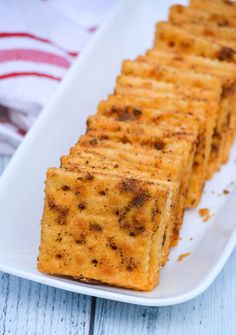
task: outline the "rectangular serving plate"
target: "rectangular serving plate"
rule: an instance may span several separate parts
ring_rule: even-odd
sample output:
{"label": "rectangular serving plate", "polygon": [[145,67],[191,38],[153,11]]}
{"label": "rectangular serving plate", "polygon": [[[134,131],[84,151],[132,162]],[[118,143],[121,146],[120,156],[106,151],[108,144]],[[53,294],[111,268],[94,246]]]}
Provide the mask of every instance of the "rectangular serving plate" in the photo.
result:
{"label": "rectangular serving plate", "polygon": [[[45,108],[11,161],[0,180],[0,225],[1,229],[0,240],[0,270],[17,276],[62,289],[79,293],[136,304],[155,306],[171,305],[186,301],[197,296],[211,284],[226,262],[236,244],[236,191],[234,183],[236,179],[236,144],[232,149],[230,161],[207,184],[199,208],[208,208],[214,216],[207,222],[203,222],[198,213],[198,209],[186,211],[181,237],[178,247],[172,250],[168,264],[161,272],[160,285],[151,292],[145,293],[105,286],[86,284],[70,279],[45,275],[38,272],[36,267],[40,235],[40,222],[43,206],[45,172],[49,166],[59,166],[59,159],[62,154],[67,153],[72,145],[85,130],[86,118],[95,112],[99,101],[113,91],[116,76],[120,71],[122,59],[133,58],[153,45],[155,21],[166,19],[169,6],[176,1],[149,0],[125,1],[119,3],[107,22],[99,30],[91,43],[75,63],[50,102]],[[178,255],[189,252],[192,254],[183,261],[177,262]],[[224,194],[223,189],[230,190],[229,196]],[[185,0],[178,3],[186,4]]]}

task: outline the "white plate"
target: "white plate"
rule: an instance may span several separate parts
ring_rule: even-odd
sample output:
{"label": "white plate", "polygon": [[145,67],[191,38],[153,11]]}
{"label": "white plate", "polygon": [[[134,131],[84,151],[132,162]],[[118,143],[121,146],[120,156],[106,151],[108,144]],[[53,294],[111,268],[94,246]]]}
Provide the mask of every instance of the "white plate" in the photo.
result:
{"label": "white plate", "polygon": [[[71,291],[131,303],[157,306],[174,304],[189,300],[204,291],[213,281],[229,257],[236,243],[236,192],[235,185],[231,183],[236,181],[236,144],[233,148],[230,161],[207,185],[199,208],[208,207],[214,215],[210,221],[203,223],[198,214],[198,210],[187,211],[185,217],[184,224],[181,234],[182,239],[178,247],[172,250],[169,263],[162,271],[160,285],[152,292],[144,293],[110,287],[85,284],[73,280],[44,275],[38,272],[36,266],[40,234],[40,222],[43,205],[45,171],[50,166],[58,166],[60,156],[64,153],[68,152],[69,148],[85,130],[85,122],[88,115],[95,113],[98,102],[114,89],[115,75],[119,73],[122,59],[129,57],[133,58],[144,51],[152,45],[154,34],[154,23],[158,20],[165,19],[169,5],[176,1],[147,0],[135,1],[129,0],[121,3],[97,34],[92,42],[72,68],[49,105],[44,109],[36,123],[13,158],[0,181],[0,270],[25,278],[52,286]],[[191,251],[191,255],[182,262],[177,262],[178,255]],[[231,190],[229,195],[223,195],[223,189]]]}

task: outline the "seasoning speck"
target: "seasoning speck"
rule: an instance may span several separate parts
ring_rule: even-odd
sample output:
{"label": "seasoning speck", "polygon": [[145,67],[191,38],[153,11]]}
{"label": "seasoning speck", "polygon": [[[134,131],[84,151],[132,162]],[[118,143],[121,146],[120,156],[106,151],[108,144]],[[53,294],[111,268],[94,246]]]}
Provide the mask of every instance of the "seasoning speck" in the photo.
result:
{"label": "seasoning speck", "polygon": [[179,262],[183,261],[186,257],[190,256],[191,254],[189,251],[188,253],[180,254],[177,260]]}
{"label": "seasoning speck", "polygon": [[223,193],[224,195],[228,195],[230,193],[229,190],[225,189],[224,188]]}

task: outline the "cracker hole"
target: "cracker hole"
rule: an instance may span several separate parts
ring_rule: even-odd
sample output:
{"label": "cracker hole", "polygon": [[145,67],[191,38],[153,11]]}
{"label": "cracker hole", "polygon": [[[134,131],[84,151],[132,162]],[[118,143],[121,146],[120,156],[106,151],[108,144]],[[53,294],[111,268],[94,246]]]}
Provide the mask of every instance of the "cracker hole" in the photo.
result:
{"label": "cracker hole", "polygon": [[171,47],[171,48],[175,46],[175,42],[174,41],[170,41],[169,43],[169,47]]}
{"label": "cracker hole", "polygon": [[97,266],[98,262],[96,259],[93,259],[92,262],[94,266]]}

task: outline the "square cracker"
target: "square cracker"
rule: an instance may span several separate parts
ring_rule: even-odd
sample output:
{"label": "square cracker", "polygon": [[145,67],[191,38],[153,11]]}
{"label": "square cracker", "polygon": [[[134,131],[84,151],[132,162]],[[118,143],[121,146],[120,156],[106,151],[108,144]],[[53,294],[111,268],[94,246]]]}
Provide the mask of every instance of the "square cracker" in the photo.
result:
{"label": "square cracker", "polygon": [[[186,189],[188,185],[191,172],[195,146],[193,139],[189,141],[179,139],[175,137],[174,142],[167,131],[163,131],[158,128],[153,130],[154,137],[150,138],[150,127],[145,127],[142,123],[143,132],[143,136],[140,131],[140,127],[130,127],[125,123],[121,123],[101,117],[96,116],[89,119],[88,135],[82,137],[77,145],[71,151],[72,155],[76,155],[79,149],[84,150],[81,146],[85,147],[87,152],[97,147],[97,153],[102,151],[102,148],[108,148],[111,150],[107,153],[108,161],[105,165],[109,165],[109,160],[112,160],[111,148],[113,152],[113,161],[117,163],[120,158],[122,158],[122,166],[129,164],[129,171],[137,170],[143,165],[148,166],[153,165],[154,167],[152,178],[155,177],[164,180],[178,181],[180,179],[181,185],[180,196],[177,212],[175,234],[174,239],[176,243],[182,222],[183,209],[186,193]],[[171,166],[175,160],[175,173]],[[170,239],[166,238],[166,244],[168,245]],[[114,168],[118,168],[118,164],[114,164]],[[164,253],[168,256],[168,251]],[[183,136],[187,136],[186,132]],[[104,161],[103,157],[100,161]],[[136,165],[134,166],[136,160]]]}
{"label": "square cracker", "polygon": [[[175,50],[185,55],[189,55],[193,54],[229,62],[235,63],[235,52],[226,41],[226,43],[206,40],[205,38],[197,36],[194,34],[186,30],[175,26],[169,23],[162,23],[157,26],[157,29],[155,47],[160,50],[172,51]],[[233,114],[232,123],[233,125],[229,130],[229,125],[224,129],[217,129],[214,138],[211,157],[211,163],[209,166],[208,177],[211,177],[214,171],[219,169],[221,163],[227,161],[230,147],[233,139],[233,130],[231,129],[235,127],[235,112],[227,112],[230,110],[229,103],[226,99],[222,99],[220,110],[222,111],[221,115],[224,116]],[[219,123],[222,119],[227,122],[231,118],[224,117],[219,119]],[[227,113],[222,113],[225,109]],[[217,160],[217,164],[212,163]],[[235,102],[233,102],[234,106]]]}
{"label": "square cracker", "polygon": [[77,173],[60,169],[49,169],[47,174],[45,206],[42,221],[42,230],[40,250],[38,265],[39,270],[45,273],[70,276],[87,281],[93,281],[140,290],[151,290],[158,282],[158,275],[161,257],[161,247],[165,226],[169,216],[170,207],[168,187],[158,184],[135,179],[130,179],[97,173],[91,174],[84,169]]}
{"label": "square cracker", "polygon": [[154,149],[163,153],[173,152],[183,157],[185,162],[184,166],[188,167],[189,174],[191,173],[192,165],[192,160],[195,153],[198,135],[198,128],[195,134],[184,131],[175,131],[171,128],[167,129],[146,126],[144,123],[131,123],[119,122],[103,116],[91,116],[88,120],[87,134],[96,137],[90,141],[91,145],[102,145],[101,142],[109,140],[120,143],[136,145],[135,151],[138,145],[144,150]]}
{"label": "square cracker", "polygon": [[[152,57],[145,57],[141,56],[136,62],[126,61],[123,65],[123,71],[127,74],[138,75],[144,77],[149,77],[174,83],[178,85],[189,87],[198,87],[199,89],[203,89],[207,88],[207,91],[212,90],[213,94],[215,93],[215,99],[219,101],[218,113],[216,117],[216,126],[213,134],[211,154],[210,156],[208,168],[208,177],[211,176],[214,171],[218,170],[222,162],[226,161],[229,151],[229,146],[226,145],[227,142],[232,143],[232,136],[235,121],[234,120],[234,108],[231,107],[233,101],[229,100],[229,96],[223,96],[223,93],[226,92],[226,87],[234,87],[236,83],[231,81],[232,85],[224,79],[210,75],[206,75],[202,72],[196,73],[190,68],[186,70],[186,64],[181,63],[182,67],[171,67],[168,61]],[[229,121],[230,119],[231,126],[228,125]],[[220,138],[218,134],[221,134]]]}
{"label": "square cracker", "polygon": [[[156,127],[151,125],[146,125],[142,123],[132,122],[132,123],[116,121],[102,116],[94,116],[89,118],[88,134],[95,130],[102,131],[105,136],[109,130],[109,138],[114,138],[118,135],[121,142],[139,143],[143,145],[147,145],[158,149],[159,143],[166,145],[167,143],[172,145],[173,142],[182,141],[182,143],[189,144],[191,148],[188,152],[192,158],[192,152],[195,157],[195,150],[198,139],[198,131],[194,134],[183,131],[177,127],[172,127],[168,125],[167,127]],[[198,203],[201,193],[201,188],[204,182],[204,175],[196,163],[194,171],[195,173],[199,172],[198,177],[192,175],[190,181],[191,186],[188,191],[187,202],[187,206],[191,207],[196,205]],[[187,165],[192,164],[192,160],[188,161]],[[188,171],[191,171],[192,167],[188,167]]]}
{"label": "square cracker", "polygon": [[[229,114],[233,109],[228,107],[229,104],[225,102],[222,96],[223,84],[222,80],[216,76],[208,75],[204,73],[198,73],[186,68],[184,63],[182,63],[183,67],[175,67],[168,63],[166,65],[164,60],[163,62],[153,57],[141,56],[135,61],[128,61],[123,62],[122,71],[125,76],[137,76],[143,78],[151,78],[159,81],[163,81],[174,84],[178,88],[176,91],[180,90],[183,95],[186,90],[181,87],[183,86],[187,88],[188,95],[191,96],[191,88],[193,87],[198,89],[193,90],[195,98],[199,96],[204,97],[204,92],[207,92],[206,97],[215,99],[216,103],[219,102],[220,107],[216,116],[217,127],[216,136],[213,133],[212,144],[212,153],[210,157],[210,161],[211,171],[219,170],[218,169],[220,165],[227,155],[225,152],[226,148],[225,141],[222,140],[219,144],[219,138],[218,133],[223,133],[221,124],[227,122]],[[216,149],[220,143],[221,145],[221,150],[216,150]],[[212,90],[212,96],[208,93]],[[182,108],[177,110],[182,111]],[[189,113],[191,110],[189,107]],[[228,128],[226,134],[228,133]]]}
{"label": "square cracker", "polygon": [[168,256],[171,241],[176,244],[181,226],[182,226],[183,210],[185,206],[186,188],[187,188],[186,169],[184,167],[186,164],[184,156],[178,154],[173,150],[156,150],[148,147],[144,148],[140,146],[127,143],[126,144],[107,140],[99,141],[98,137],[86,135],[81,138],[78,144],[76,144],[70,151],[71,155],[62,157],[62,166],[67,168],[79,166],[78,158],[85,166],[89,166],[95,169],[99,168],[104,172],[109,169],[113,173],[121,173],[121,170],[127,174],[131,173],[132,174],[136,171],[140,171],[147,174],[151,179],[155,178],[164,181],[173,182],[176,184],[174,193],[176,194],[175,198],[178,198],[176,206],[175,222],[172,222],[170,226],[171,233],[166,240],[166,244],[164,254]]}
{"label": "square cracker", "polygon": [[195,115],[189,108],[184,108],[180,109],[175,108],[174,104],[168,109],[167,105],[162,104],[164,106],[159,108],[151,107],[143,107],[137,100],[136,104],[133,98],[127,105],[128,98],[126,101],[120,102],[114,104],[114,100],[111,102],[109,98],[107,101],[101,101],[98,107],[97,116],[101,115],[118,121],[125,122],[131,122],[141,123],[145,125],[151,125],[157,127],[168,127],[173,130],[176,129],[182,131],[186,131],[190,133],[197,134],[199,127],[199,117]]}
{"label": "square cracker", "polygon": [[200,22],[197,24],[189,22],[180,22],[176,24],[175,22],[170,21],[170,22],[188,32],[195,35],[203,38],[210,42],[215,42],[225,46],[226,47],[236,49],[236,40],[235,35],[236,31],[235,28],[228,28],[215,26],[210,23],[204,23]]}
{"label": "square cracker", "polygon": [[218,25],[214,20],[214,15],[211,15],[210,13],[189,7],[179,6],[171,6],[169,14],[169,21],[176,25],[184,27],[188,30],[194,33],[205,36],[207,39],[212,40],[212,39],[228,41],[231,42],[236,40],[235,35],[235,26],[229,26],[226,16],[223,16],[225,21],[221,21]]}
{"label": "square cracker", "polygon": [[224,16],[225,16],[227,20],[228,18],[232,18],[236,19],[236,6],[234,2],[233,1],[221,0],[191,0],[190,3],[190,7],[206,11],[207,12],[213,14]]}
{"label": "square cracker", "polygon": [[[188,69],[197,73],[202,74],[207,73],[221,81],[222,92],[218,116],[213,136],[213,141],[209,163],[208,176],[209,179],[211,177],[215,170],[219,169],[222,162],[225,163],[228,158],[229,152],[233,139],[236,127],[236,65],[228,63],[192,55],[186,55],[175,52],[166,52],[155,50],[148,50],[147,55],[151,63],[172,66],[177,69]],[[139,57],[140,61],[142,61],[143,57]],[[145,61],[147,57],[144,57]]]}
{"label": "square cracker", "polygon": [[158,81],[170,83],[175,85],[175,91],[178,92],[179,86],[186,86],[203,90],[208,92],[211,91],[215,91],[220,97],[221,91],[221,83],[219,79],[217,79],[209,74],[204,73],[196,73],[190,69],[182,68],[182,69],[169,65],[162,64],[161,62],[147,56],[140,56],[134,61],[129,60],[125,60],[122,65],[122,73],[127,76],[137,76],[137,77],[153,79]]}
{"label": "square cracker", "polygon": [[[146,94],[151,90],[155,90],[157,94],[162,93],[168,95],[168,94],[172,95],[176,95],[183,98],[188,99],[203,100],[201,101],[208,100],[215,100],[218,96],[220,87],[218,85],[218,92],[215,92],[210,89],[197,87],[188,86],[188,90],[183,88],[188,85],[187,84],[182,87],[179,82],[176,83],[177,79],[167,82],[164,80],[159,80],[155,78],[144,77],[132,75],[121,75],[117,77],[116,88],[116,94],[129,94],[129,91],[135,88],[141,92],[146,92]],[[216,89],[217,81],[214,86]]]}
{"label": "square cracker", "polygon": [[[167,184],[170,188],[172,196],[172,206],[170,217],[165,229],[165,235],[163,239],[162,260],[162,265],[166,264],[170,250],[171,245],[176,244],[178,240],[179,231],[182,225],[185,194],[183,189],[182,172],[181,168],[182,166],[176,156],[172,160],[172,165],[170,160],[165,157],[161,157],[161,155],[157,158],[146,157],[145,154],[141,154],[137,155],[120,149],[114,149],[111,147],[86,149],[82,146],[77,145],[76,150],[73,155],[65,156],[61,157],[61,166],[66,169],[72,171],[77,171],[84,167],[91,173],[95,172],[106,173],[118,176],[122,175],[131,178],[145,178],[145,180],[150,181],[162,182],[162,184]],[[173,161],[175,162],[175,166],[173,168]]]}
{"label": "square cracker", "polygon": [[202,23],[206,23],[206,24],[210,23],[211,26],[216,27],[221,27],[225,28],[227,27],[232,28],[236,28],[236,18],[231,17],[228,15],[221,14],[219,11],[216,13],[208,11],[205,10],[205,8],[203,9],[191,7],[187,7],[180,5],[174,5],[170,7],[169,16],[169,20],[174,23],[177,24],[185,22],[188,23],[190,22],[196,24]]}
{"label": "square cracker", "polygon": [[[191,88],[184,86],[173,85],[168,83],[171,88],[171,97],[168,91],[166,94],[167,87],[167,83],[164,83],[163,87],[165,87],[160,95],[159,89],[162,85],[162,82],[158,82],[147,78],[143,79],[143,78],[128,76],[122,76],[118,82],[116,88],[117,94],[122,94],[125,96],[131,95],[141,97],[145,97],[151,99],[160,98],[161,94],[166,97],[187,100],[194,100],[200,104],[201,104],[201,108],[199,108],[196,115],[199,119],[199,124],[202,130],[202,138],[199,144],[196,154],[196,162],[194,166],[195,169],[190,190],[188,207],[197,206],[201,196],[207,174],[208,165],[207,165],[211,149],[213,132],[218,112],[219,92],[209,91],[196,88]],[[175,96],[176,87],[178,87],[178,91]],[[186,115],[186,110],[182,113]],[[194,195],[198,194],[197,197]]]}
{"label": "square cracker", "polygon": [[197,36],[194,34],[186,30],[176,26],[168,22],[162,22],[157,25],[156,30],[155,43],[154,45],[156,49],[161,50],[177,50],[185,54],[190,54],[207,57],[212,59],[216,59],[227,62],[236,63],[236,53],[234,49],[228,45],[228,41],[221,41],[220,43],[216,41],[210,41],[205,38],[201,36]]}
{"label": "square cracker", "polygon": [[[197,108],[191,104],[191,109],[188,103],[176,104],[168,99],[158,100],[158,109],[155,108],[156,102],[152,105],[151,103],[148,108],[145,100],[143,105],[142,101],[134,98],[125,97],[125,100],[115,96],[110,98],[106,101],[102,101],[99,105],[98,110],[98,115],[103,115],[107,117],[111,117],[117,121],[138,122],[147,125],[151,125],[160,128],[164,128],[173,129],[173,131],[186,131],[197,135],[199,130],[199,114],[202,114],[201,106]],[[202,154],[200,146],[198,144],[199,154],[196,152],[195,159],[194,170],[199,169],[200,174],[202,175]],[[206,136],[205,126],[201,128],[198,139],[200,145],[200,138],[203,139],[201,144],[204,148],[204,140]],[[196,183],[196,175],[193,176],[194,183]],[[195,188],[199,191],[199,185]],[[204,154],[208,156],[208,153]],[[203,183],[204,181],[204,175],[203,177]],[[208,147],[210,147],[209,143]]]}
{"label": "square cracker", "polygon": [[[142,121],[142,125],[146,135],[142,136],[139,131],[137,139],[135,135],[135,128],[125,127],[127,125],[118,123],[103,117],[94,116],[89,119],[89,130],[87,135],[81,137],[77,145],[71,149],[71,154],[76,155],[79,150],[94,151],[99,152],[103,149],[109,149],[108,155],[110,160],[115,154],[115,159],[119,159],[117,155],[119,152],[124,161],[122,166],[130,161],[129,168],[133,172],[132,165],[136,161],[138,170],[141,165],[153,165],[155,168],[153,176],[158,175],[158,178],[163,178],[173,180],[173,176],[171,172],[173,163],[175,160],[175,168],[178,172],[178,176],[175,176],[175,182],[178,178],[182,180],[182,192],[184,196],[179,207],[179,213],[176,226],[180,227],[182,223],[182,213],[183,203],[185,198],[191,172],[195,146],[192,142],[188,142],[181,140],[169,138],[164,131],[159,128],[152,129],[155,136],[152,140],[147,132],[148,129]],[[116,134],[116,127],[118,127],[120,133]],[[174,128],[178,131],[178,126]],[[129,131],[131,135],[129,139]],[[194,119],[191,123],[194,124]]]}

